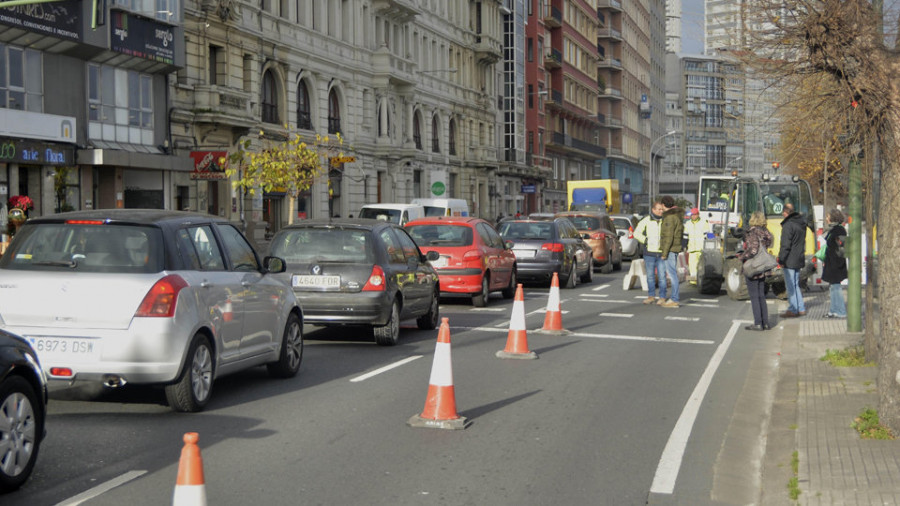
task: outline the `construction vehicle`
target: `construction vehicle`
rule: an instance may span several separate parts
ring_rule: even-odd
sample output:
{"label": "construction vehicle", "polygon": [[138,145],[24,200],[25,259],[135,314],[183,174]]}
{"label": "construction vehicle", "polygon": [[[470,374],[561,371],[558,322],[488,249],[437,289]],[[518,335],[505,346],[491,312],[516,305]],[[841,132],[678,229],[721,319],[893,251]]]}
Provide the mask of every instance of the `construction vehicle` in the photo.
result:
{"label": "construction vehicle", "polygon": [[707,220],[711,225],[720,225],[724,223],[726,212],[731,210],[730,217],[732,221],[731,227],[736,224],[739,215],[734,212],[736,202],[731,200],[728,194],[727,190],[732,180],[738,175],[736,171],[730,176],[725,175],[719,176],[701,176],[699,182],[699,188],[696,207],[700,210],[701,216]]}
{"label": "construction vehicle", "polygon": [[[808,230],[805,247],[806,267],[800,272],[800,285],[805,287],[807,278],[814,270],[812,259],[815,249],[815,219],[813,213],[812,194],[809,184],[797,177],[776,179],[765,176],[760,180],[743,177],[734,177],[729,180],[725,192],[729,196],[721,223],[713,225],[713,232],[708,235],[698,263],[697,284],[701,294],[719,295],[723,283],[730,298],[737,300],[748,299],[746,280],[741,271],[742,264],[738,256],[743,247],[743,236],[749,228],[748,222],[753,212],[762,211],[767,219],[767,227],[774,240],[768,251],[777,257],[780,246],[782,212],[786,203],[792,203],[796,211],[802,214],[807,223]],[[786,291],[782,269],[779,265],[771,276],[766,277],[766,289],[781,297]]]}
{"label": "construction vehicle", "polygon": [[568,211],[598,211],[610,214],[620,212],[621,200],[619,193],[619,181],[615,179],[598,179],[594,180],[573,180],[567,181],[568,201]]}

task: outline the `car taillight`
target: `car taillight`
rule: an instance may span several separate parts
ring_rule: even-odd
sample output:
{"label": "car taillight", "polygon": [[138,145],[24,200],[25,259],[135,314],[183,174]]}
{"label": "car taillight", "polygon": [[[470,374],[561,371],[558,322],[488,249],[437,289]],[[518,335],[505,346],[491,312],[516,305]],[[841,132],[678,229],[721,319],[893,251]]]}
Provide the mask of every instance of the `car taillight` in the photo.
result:
{"label": "car taillight", "polygon": [[385,291],[385,281],[383,269],[379,266],[375,265],[370,276],[362,290],[365,291]]}
{"label": "car taillight", "polygon": [[178,294],[187,284],[184,279],[177,275],[172,274],[161,279],[154,284],[145,296],[135,314],[138,317],[172,317],[175,311]]}
{"label": "car taillight", "polygon": [[564,248],[563,244],[559,243],[544,243],[540,249],[545,250],[552,252],[563,252]]}
{"label": "car taillight", "polygon": [[591,239],[598,240],[605,240],[606,238],[606,234],[602,232],[596,232],[591,234]]}

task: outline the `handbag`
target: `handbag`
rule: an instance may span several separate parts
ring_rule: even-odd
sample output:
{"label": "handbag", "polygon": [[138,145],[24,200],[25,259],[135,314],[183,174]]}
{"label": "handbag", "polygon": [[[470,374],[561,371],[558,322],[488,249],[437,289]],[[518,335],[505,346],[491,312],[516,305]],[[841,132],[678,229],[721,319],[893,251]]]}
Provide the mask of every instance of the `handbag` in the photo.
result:
{"label": "handbag", "polygon": [[748,277],[754,277],[767,271],[775,269],[777,266],[777,259],[765,249],[761,247],[756,255],[745,261],[742,267],[743,274]]}
{"label": "handbag", "polygon": [[814,257],[820,261],[824,261],[826,256],[827,242],[828,241],[825,241],[820,249],[815,252]]}

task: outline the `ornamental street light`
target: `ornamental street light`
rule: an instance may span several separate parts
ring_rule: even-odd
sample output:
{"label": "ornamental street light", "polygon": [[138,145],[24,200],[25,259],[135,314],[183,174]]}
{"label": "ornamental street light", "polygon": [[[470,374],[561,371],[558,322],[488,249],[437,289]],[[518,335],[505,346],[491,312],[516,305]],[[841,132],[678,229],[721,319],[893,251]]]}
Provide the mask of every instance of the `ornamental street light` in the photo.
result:
{"label": "ornamental street light", "polygon": [[649,197],[649,205],[652,210],[654,199],[654,167],[653,163],[654,151],[654,147],[656,143],[665,138],[672,135],[676,134],[678,132],[676,130],[672,130],[654,140],[651,144],[650,149],[650,157],[649,178],[650,182],[648,191]]}

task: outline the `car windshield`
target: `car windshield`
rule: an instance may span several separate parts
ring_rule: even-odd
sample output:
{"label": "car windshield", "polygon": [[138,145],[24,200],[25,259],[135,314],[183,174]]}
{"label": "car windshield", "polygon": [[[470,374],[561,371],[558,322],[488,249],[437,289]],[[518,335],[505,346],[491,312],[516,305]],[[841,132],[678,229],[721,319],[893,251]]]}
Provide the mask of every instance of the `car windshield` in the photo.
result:
{"label": "car windshield", "polygon": [[810,204],[806,196],[806,192],[801,191],[801,187],[799,183],[774,182],[766,183],[760,183],[760,190],[763,197],[763,201],[765,212],[767,216],[780,216],[786,203],[791,203],[797,212],[806,215],[810,212]]}
{"label": "car windshield", "polygon": [[0,268],[18,270],[70,270],[86,272],[125,273],[155,273],[163,270],[163,260],[162,235],[160,229],[147,226],[119,225],[98,222],[94,224],[67,223],[36,223],[26,224],[0,260]]}
{"label": "car windshield", "polygon": [[446,209],[442,207],[428,206],[424,206],[425,216],[428,217],[435,217],[444,216],[446,213]]}
{"label": "car windshield", "polygon": [[376,208],[362,208],[359,216],[360,218],[375,219],[396,223],[400,223],[401,211],[397,210]]}
{"label": "car windshield", "polygon": [[548,222],[505,222],[500,224],[500,228],[499,232],[502,238],[515,241],[530,240],[547,240],[551,239],[552,233],[552,223]]}
{"label": "car windshield", "polygon": [[618,229],[622,229],[627,230],[632,227],[631,221],[626,218],[612,218],[614,226]]}
{"label": "car windshield", "polygon": [[300,228],[283,230],[274,237],[271,246],[271,254],[285,259],[287,263],[295,264],[327,261],[332,262],[361,263],[374,263],[374,258],[370,241],[370,235],[368,230],[332,228],[327,228]]}
{"label": "car windshield", "polygon": [[425,224],[406,227],[409,233],[419,246],[452,246],[459,247],[472,245],[473,241],[473,233],[471,227],[460,225],[423,225]]}
{"label": "car windshield", "polygon": [[579,230],[595,230],[600,228],[600,221],[597,217],[587,216],[566,216],[575,226]]}

